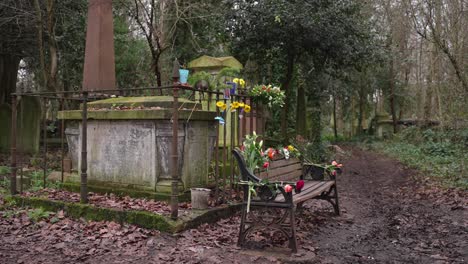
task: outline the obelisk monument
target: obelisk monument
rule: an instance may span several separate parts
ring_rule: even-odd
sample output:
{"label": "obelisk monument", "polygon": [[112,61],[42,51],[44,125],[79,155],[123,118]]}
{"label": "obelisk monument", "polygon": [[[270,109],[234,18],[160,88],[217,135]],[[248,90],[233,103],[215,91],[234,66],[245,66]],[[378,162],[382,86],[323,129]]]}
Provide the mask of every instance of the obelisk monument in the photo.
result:
{"label": "obelisk monument", "polygon": [[85,58],[83,74],[83,91],[111,90],[116,88],[114,49],[113,17],[112,8],[112,0],[89,0],[87,23]]}

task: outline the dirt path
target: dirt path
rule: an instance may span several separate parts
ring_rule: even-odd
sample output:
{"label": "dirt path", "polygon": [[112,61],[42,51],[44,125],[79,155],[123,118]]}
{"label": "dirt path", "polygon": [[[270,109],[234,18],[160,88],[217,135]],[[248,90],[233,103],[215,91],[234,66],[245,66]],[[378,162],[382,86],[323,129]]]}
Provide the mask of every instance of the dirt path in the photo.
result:
{"label": "dirt path", "polygon": [[339,183],[343,208],[345,212],[344,216],[333,220],[320,228],[313,238],[319,247],[318,255],[322,261],[334,263],[354,263],[361,262],[394,263],[462,263],[468,261],[468,208],[466,192],[442,191],[436,188],[426,188],[412,179],[414,171],[405,168],[397,162],[376,154],[348,148],[352,155],[346,161],[346,171]]}
{"label": "dirt path", "polygon": [[115,223],[87,223],[57,215],[59,222],[48,220],[33,224],[26,213],[21,212],[11,216],[0,215],[0,263],[284,263],[464,263],[468,261],[468,198],[466,192],[426,187],[412,179],[413,171],[406,169],[399,163],[379,155],[354,148],[345,147],[351,155],[344,162],[346,171],[339,179],[340,198],[343,214],[338,217],[332,215],[329,204],[314,201],[306,203],[303,211],[299,212],[298,223],[299,253],[292,256],[279,249],[281,240],[274,237],[274,246],[260,234],[250,250],[241,250],[235,246],[238,230],[239,216],[224,220],[212,225],[207,225],[173,236],[129,226],[122,226]]}

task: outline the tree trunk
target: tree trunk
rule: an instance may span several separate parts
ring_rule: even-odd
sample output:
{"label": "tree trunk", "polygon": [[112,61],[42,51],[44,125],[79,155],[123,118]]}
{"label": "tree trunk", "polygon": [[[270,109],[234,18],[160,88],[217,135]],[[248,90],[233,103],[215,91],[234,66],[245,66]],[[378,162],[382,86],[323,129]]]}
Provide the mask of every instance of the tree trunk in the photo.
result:
{"label": "tree trunk", "polygon": [[39,58],[40,67],[42,82],[42,89],[47,89],[47,78],[48,80],[47,73],[45,59],[45,52],[43,42],[43,27],[42,12],[39,0],[34,0],[34,3],[36,15],[37,42],[38,46]]}
{"label": "tree trunk", "polygon": [[55,0],[47,0],[47,19],[48,41],[49,51],[50,65],[48,75],[47,87],[49,91],[57,91],[57,83],[58,61],[58,51],[57,44],[55,36],[55,10],[54,6]]}
{"label": "tree trunk", "polygon": [[364,107],[365,100],[364,91],[364,87],[363,74],[365,73],[360,73],[359,80],[359,99],[358,120],[357,131],[357,135],[361,135],[363,131],[363,127]]}
{"label": "tree trunk", "polygon": [[0,104],[9,102],[11,95],[16,89],[16,85],[18,68],[20,60],[19,58],[12,55],[5,54],[1,54],[0,57]]}
{"label": "tree trunk", "polygon": [[302,84],[298,86],[297,99],[296,120],[296,129],[297,135],[302,135],[300,136],[306,137],[307,130],[306,125],[306,99],[304,85]]}
{"label": "tree trunk", "polygon": [[288,99],[289,92],[289,88],[293,76],[295,55],[289,54],[288,56],[288,60],[285,78],[282,84],[282,89],[286,94],[286,102],[284,105],[283,110],[281,116],[281,134],[284,142],[285,141],[287,140],[287,114],[289,110]]}
{"label": "tree trunk", "polygon": [[333,95],[333,120],[334,126],[333,125],[334,134],[334,138],[336,142],[338,140],[337,125],[337,119],[336,114],[337,116],[336,103],[336,95]]}
{"label": "tree trunk", "polygon": [[320,144],[321,142],[321,129],[322,131],[321,122],[321,106],[320,93],[318,88],[314,88],[310,90],[312,93],[310,99],[310,105],[312,106],[311,121],[311,129],[309,138],[312,143],[315,144]]}
{"label": "tree trunk", "polygon": [[393,58],[390,62],[389,79],[390,96],[389,97],[390,106],[392,118],[393,129],[393,133],[397,133],[397,119],[395,105],[395,90],[394,71]]}

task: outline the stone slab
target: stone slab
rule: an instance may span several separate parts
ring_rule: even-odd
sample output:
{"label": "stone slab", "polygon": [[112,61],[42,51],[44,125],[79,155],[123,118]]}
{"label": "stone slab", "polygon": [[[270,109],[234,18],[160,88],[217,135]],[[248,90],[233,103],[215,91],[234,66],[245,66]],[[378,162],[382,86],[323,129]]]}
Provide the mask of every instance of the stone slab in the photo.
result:
{"label": "stone slab", "polygon": [[[141,106],[150,107],[173,108],[173,96],[145,96],[143,97],[118,97],[95,101],[87,103],[89,108],[109,108],[118,106],[135,107]],[[179,103],[183,108],[190,109],[194,108],[201,111],[201,105],[196,102],[188,100],[183,98],[179,98]]]}
{"label": "stone slab", "polygon": [[[172,109],[150,110],[152,109],[139,109],[137,110],[98,110],[88,111],[88,119],[113,120],[145,119],[154,120],[167,120],[171,119],[172,115]],[[211,121],[215,119],[216,113],[209,111],[202,111],[180,110],[179,113],[179,120],[185,121],[190,120],[204,120]],[[57,114],[59,119],[72,120],[82,120],[82,110],[71,110],[69,111],[61,111]]]}

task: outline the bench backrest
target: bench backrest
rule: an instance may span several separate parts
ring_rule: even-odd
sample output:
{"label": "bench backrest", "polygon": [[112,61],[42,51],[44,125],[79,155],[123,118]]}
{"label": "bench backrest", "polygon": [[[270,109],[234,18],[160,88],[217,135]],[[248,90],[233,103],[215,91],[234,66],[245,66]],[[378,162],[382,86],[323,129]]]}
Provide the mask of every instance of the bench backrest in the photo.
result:
{"label": "bench backrest", "polygon": [[287,181],[296,182],[302,176],[303,172],[302,168],[302,164],[300,160],[296,158],[291,158],[287,159],[283,159],[275,160],[271,161],[268,169],[259,173],[258,177],[262,179],[267,179],[271,181]]}
{"label": "bench backrest", "polygon": [[233,149],[232,152],[237,161],[243,181],[249,180],[257,182],[263,179],[267,179],[270,181],[287,181],[296,182],[300,178],[303,173],[302,164],[300,160],[296,158],[284,159],[275,160],[270,163],[268,170],[262,171],[256,174],[259,176],[254,175],[247,169],[245,161],[240,151],[236,149]]}

